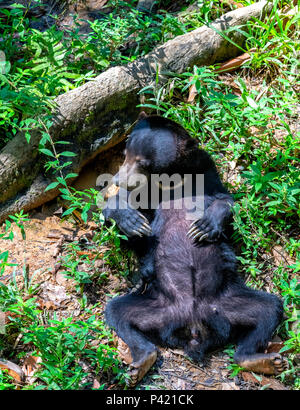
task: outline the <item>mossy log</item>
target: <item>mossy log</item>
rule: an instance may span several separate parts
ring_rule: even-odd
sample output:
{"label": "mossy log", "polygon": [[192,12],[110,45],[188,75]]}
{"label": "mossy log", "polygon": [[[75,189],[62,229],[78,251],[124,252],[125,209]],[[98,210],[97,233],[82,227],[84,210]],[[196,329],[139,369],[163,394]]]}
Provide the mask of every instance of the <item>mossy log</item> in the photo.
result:
{"label": "mossy log", "polygon": [[[72,144],[67,149],[78,154],[73,159],[68,171],[78,173],[86,163],[103,151],[117,144],[124,138],[126,130],[133,124],[138,115],[139,91],[144,87],[154,82],[158,72],[160,83],[164,83],[168,77],[166,73],[182,73],[195,65],[200,66],[220,62],[236,56],[242,51],[218,33],[223,32],[234,26],[243,26],[252,18],[258,18],[272,9],[272,2],[262,1],[249,6],[232,11],[213,22],[209,27],[205,26],[171,40],[156,48],[149,54],[125,66],[112,67],[87,83],[56,98],[56,109],[53,115],[53,125],[50,130],[53,140],[66,140]],[[39,131],[33,129],[29,145],[21,133],[17,134],[0,152],[0,223],[9,215],[22,210],[27,211],[41,205],[57,196],[58,190],[43,192],[53,177],[46,174],[44,168],[45,158],[38,150],[40,135]],[[230,31],[225,35],[241,46],[245,40],[239,31]]]}

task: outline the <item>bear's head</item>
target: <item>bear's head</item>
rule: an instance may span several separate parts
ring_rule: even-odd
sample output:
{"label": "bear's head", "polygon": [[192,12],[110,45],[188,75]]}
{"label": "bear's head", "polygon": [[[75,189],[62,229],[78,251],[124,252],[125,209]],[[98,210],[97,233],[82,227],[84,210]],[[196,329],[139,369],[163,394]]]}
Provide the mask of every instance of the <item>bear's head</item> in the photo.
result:
{"label": "bear's head", "polygon": [[[118,173],[114,176],[113,181],[115,185],[123,187],[128,190],[136,188],[141,182],[141,180],[149,180],[150,174],[170,174],[178,170],[178,165],[189,149],[198,145],[181,126],[170,120],[160,116],[155,115],[147,116],[143,111],[139,117],[138,121],[127,141],[125,152],[125,160]],[[173,168],[176,163],[176,170]]]}

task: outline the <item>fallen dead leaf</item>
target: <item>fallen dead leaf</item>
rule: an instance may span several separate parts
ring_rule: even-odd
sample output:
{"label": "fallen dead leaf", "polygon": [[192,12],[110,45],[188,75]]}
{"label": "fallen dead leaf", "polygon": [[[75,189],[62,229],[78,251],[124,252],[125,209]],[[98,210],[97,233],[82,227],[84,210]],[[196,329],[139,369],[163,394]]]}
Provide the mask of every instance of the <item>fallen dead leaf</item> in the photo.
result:
{"label": "fallen dead leaf", "polygon": [[51,230],[47,235],[47,238],[52,239],[61,239],[62,235],[63,237],[63,232],[60,231],[56,229]]}
{"label": "fallen dead leaf", "polygon": [[221,390],[240,390],[240,388],[233,382],[225,382],[221,384]]}
{"label": "fallen dead leaf", "polygon": [[294,263],[293,259],[292,259],[282,246],[278,245],[277,245],[273,247],[271,252],[274,259],[274,262],[276,266],[285,265],[290,265]]}
{"label": "fallen dead leaf", "polygon": [[[278,342],[273,341],[275,342],[269,342],[269,343],[266,350],[265,349],[265,353],[279,353],[280,351],[284,346],[284,342],[280,341]],[[294,349],[288,349],[290,350],[286,350],[280,354],[284,355],[295,352],[294,351]]]}
{"label": "fallen dead leaf", "polygon": [[61,216],[62,215],[64,211],[62,207],[60,207],[52,213],[54,214],[52,215]]}
{"label": "fallen dead leaf", "polygon": [[93,231],[98,229],[100,225],[96,224],[94,221],[90,221],[86,223],[88,224],[87,225],[88,229]]}
{"label": "fallen dead leaf", "polygon": [[225,62],[219,67],[215,70],[217,73],[222,72],[229,72],[234,70],[238,68],[244,64],[246,62],[250,60],[251,56],[250,54],[246,53],[243,54],[235,58],[229,60]]}
{"label": "fallen dead leaf", "polygon": [[186,388],[186,384],[184,380],[180,378],[178,378],[177,382],[177,386],[178,390],[185,390]]}
{"label": "fallen dead leaf", "polygon": [[221,2],[227,4],[237,6],[235,7],[240,8],[244,7],[244,5],[240,3],[238,3],[233,0],[221,0]]}
{"label": "fallen dead leaf", "polygon": [[75,281],[70,278],[67,278],[64,274],[59,271],[56,274],[55,278],[57,283],[62,286],[66,288],[66,289],[70,289],[68,288],[71,287],[75,286]]}
{"label": "fallen dead leaf", "polygon": [[118,348],[118,352],[120,357],[125,364],[131,364],[133,360],[131,354],[130,350],[128,346],[122,339],[117,337]]}
{"label": "fallen dead leaf", "polygon": [[287,388],[278,380],[271,378],[270,378],[263,376],[259,376],[257,379],[252,373],[246,372],[241,372],[241,376],[244,381],[249,383],[256,384],[263,386],[267,386],[271,389],[274,390],[287,390]]}
{"label": "fallen dead leaf", "polygon": [[93,384],[93,389],[99,389],[100,388],[100,384],[97,379],[94,379]]}
{"label": "fallen dead leaf", "polygon": [[26,382],[31,385],[36,379],[34,376],[35,372],[40,368],[40,364],[42,360],[40,356],[37,356],[31,355],[26,358],[22,367],[22,371],[24,372],[26,378]]}
{"label": "fallen dead leaf", "polygon": [[189,89],[189,93],[188,97],[187,102],[190,103],[194,102],[195,98],[196,97],[198,93],[197,92],[195,84],[192,84]]}
{"label": "fallen dead leaf", "polygon": [[56,308],[55,304],[51,301],[45,301],[41,299],[37,301],[40,308],[43,309],[51,310],[55,310]]}
{"label": "fallen dead leaf", "polygon": [[102,258],[103,256],[103,255],[101,252],[100,254],[95,252],[85,251],[76,251],[77,256],[85,256],[89,258],[90,260],[93,259],[98,258]]}
{"label": "fallen dead leaf", "polygon": [[70,296],[66,294],[66,291],[64,287],[59,285],[54,285],[50,283],[44,283],[42,284],[41,285],[41,298],[48,301],[52,302],[56,307],[61,305],[62,303],[70,300],[71,298]]}
{"label": "fallen dead leaf", "polygon": [[269,343],[265,352],[266,353],[278,353],[284,346],[284,342],[269,342]]}
{"label": "fallen dead leaf", "polygon": [[90,0],[89,3],[91,3],[92,7],[94,2],[95,4],[94,8],[96,5],[99,8],[104,6],[108,1],[109,0]]}
{"label": "fallen dead leaf", "polygon": [[177,355],[184,356],[185,356],[185,354],[183,350],[179,349],[170,349],[170,353],[171,352]]}

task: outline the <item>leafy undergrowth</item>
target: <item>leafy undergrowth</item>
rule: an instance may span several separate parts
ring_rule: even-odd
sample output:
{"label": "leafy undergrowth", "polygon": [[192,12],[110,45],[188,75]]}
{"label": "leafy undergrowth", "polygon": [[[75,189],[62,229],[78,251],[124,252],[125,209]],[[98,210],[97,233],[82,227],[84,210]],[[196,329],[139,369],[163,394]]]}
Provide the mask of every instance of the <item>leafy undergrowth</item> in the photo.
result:
{"label": "leafy undergrowth", "polygon": [[[12,225],[8,223],[1,233],[3,241],[0,266],[3,270],[0,283],[0,304],[5,326],[0,342],[0,357],[12,360],[22,366],[26,377],[23,389],[77,389],[92,388],[103,389],[114,384],[123,385],[126,375],[118,357],[115,340],[103,321],[103,309],[108,294],[116,291],[116,282],[121,289],[125,289],[125,279],[128,269],[128,258],[123,258],[124,253],[120,248],[120,235],[113,229],[102,235],[101,229],[96,231],[96,224],[90,224],[81,229],[74,223],[63,221],[57,216],[47,216],[43,213],[37,213],[29,220],[21,215]],[[86,239],[91,237],[91,232],[95,232],[95,238],[102,236],[97,243]],[[9,254],[10,262],[6,261]]]}
{"label": "leafy undergrowth", "polygon": [[[153,47],[203,24],[203,19],[214,18],[223,13],[223,6],[212,10],[206,5],[192,18],[180,18],[165,11],[153,16],[144,16],[135,9],[134,2],[125,2],[118,0],[112,0],[107,3],[113,11],[107,15],[103,15],[103,19],[92,21],[88,20],[82,21],[74,16],[73,24],[60,30],[54,25],[42,31],[31,27],[35,19],[28,16],[28,11],[21,3],[12,9],[0,8],[0,27],[1,31],[0,54],[0,148],[20,130],[29,138],[32,125],[37,126],[37,113],[41,115],[47,113],[53,106],[53,99],[58,95],[83,84],[111,66],[125,64],[151,51]],[[31,9],[39,6],[41,0],[31,0],[30,5]],[[88,28],[82,32],[81,27],[84,22]],[[60,16],[56,18],[59,25]]]}
{"label": "leafy undergrowth", "polygon": [[[213,155],[223,179],[235,197],[233,242],[239,260],[240,272],[250,286],[278,294],[283,298],[287,318],[276,335],[278,346],[289,360],[289,369],[277,379],[248,374],[231,362],[233,346],[227,347],[226,353],[214,353],[205,367],[192,364],[178,351],[164,350],[155,368],[138,388],[230,388],[273,388],[280,379],[289,388],[300,388],[297,371],[300,349],[298,328],[299,290],[298,279],[299,265],[299,170],[297,163],[299,140],[296,133],[299,85],[296,69],[298,42],[296,27],[300,15],[286,16],[291,10],[283,3],[275,2],[273,13],[263,22],[255,21],[249,24],[245,52],[249,53],[248,61],[233,74],[217,72],[216,67],[194,67],[193,71],[174,77],[163,87],[157,84],[142,91],[148,97],[144,106],[180,123]],[[135,265],[131,255],[120,246],[123,238],[114,227],[104,228],[101,214],[96,210],[97,192],[92,189],[80,192],[70,188],[61,173],[60,155],[47,130],[47,123],[41,122],[43,127],[42,142],[44,153],[52,157],[47,166],[58,174],[56,185],[60,187],[66,212],[59,212],[60,205],[47,215],[33,216],[30,222],[23,214],[12,216],[1,231],[0,274],[0,329],[4,318],[6,325],[0,341],[0,357],[18,363],[26,373],[26,383],[18,385],[5,371],[0,371],[0,389],[46,389],[123,388],[127,373],[117,353],[115,339],[103,322],[103,309],[109,297],[127,291]],[[121,2],[114,2],[116,13],[92,24],[90,33],[83,36],[76,28],[63,35],[54,27],[42,33],[30,28],[22,9],[17,8],[0,15],[0,24],[4,26],[3,39],[7,56],[1,76],[1,136],[2,145],[20,129],[27,130],[27,137],[38,120],[36,114],[45,113],[56,95],[83,83],[111,65],[125,63],[150,50],[154,45],[210,21],[225,10],[223,1],[201,1],[199,12],[191,13],[183,19],[175,14],[163,13],[144,19],[131,8],[129,12]],[[37,366],[27,366],[30,358]],[[45,227],[49,216],[52,223]]]}

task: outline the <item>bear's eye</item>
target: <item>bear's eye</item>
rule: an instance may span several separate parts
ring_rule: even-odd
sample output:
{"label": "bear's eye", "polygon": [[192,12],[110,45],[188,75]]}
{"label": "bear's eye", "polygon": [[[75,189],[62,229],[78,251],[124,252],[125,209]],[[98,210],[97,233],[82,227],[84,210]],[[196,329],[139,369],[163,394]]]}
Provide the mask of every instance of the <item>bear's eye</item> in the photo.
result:
{"label": "bear's eye", "polygon": [[137,164],[140,166],[145,168],[146,167],[150,165],[150,160],[148,160],[144,158],[140,158],[136,159]]}

